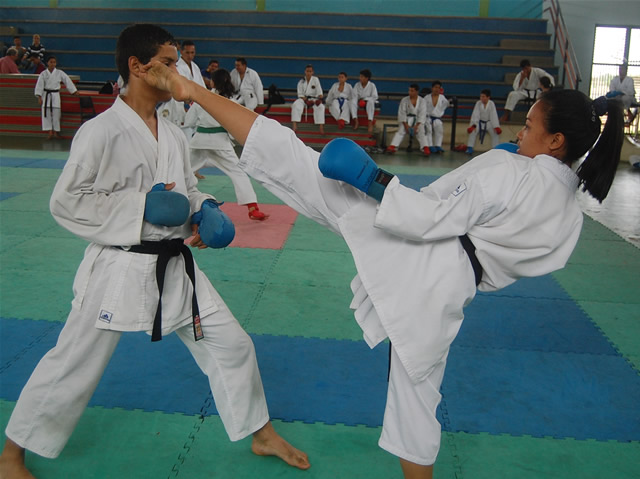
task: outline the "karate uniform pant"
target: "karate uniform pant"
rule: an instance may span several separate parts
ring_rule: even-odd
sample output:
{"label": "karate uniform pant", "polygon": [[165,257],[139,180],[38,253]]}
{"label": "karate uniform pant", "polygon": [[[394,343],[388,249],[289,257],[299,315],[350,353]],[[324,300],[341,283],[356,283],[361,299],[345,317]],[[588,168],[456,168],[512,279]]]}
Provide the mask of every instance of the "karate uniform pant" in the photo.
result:
{"label": "karate uniform pant", "polygon": [[56,107],[51,108],[49,107],[45,110],[43,107],[42,111],[42,131],[53,131],[60,132],[61,109]]}
{"label": "karate uniform pant", "polygon": [[325,106],[322,102],[318,105],[315,105],[311,107],[307,107],[304,101],[300,97],[293,102],[291,109],[291,118],[292,122],[300,122],[301,120],[302,114],[305,109],[305,107],[313,109],[313,116],[315,124],[321,125],[325,124]]}
{"label": "karate uniform pant", "polygon": [[[366,101],[365,110],[369,121],[374,120],[375,106],[376,101],[372,99],[367,99]],[[351,112],[352,118],[357,118],[358,103],[360,99],[357,99],[351,103]]]}
{"label": "karate uniform pant", "polygon": [[204,167],[217,167],[231,179],[235,192],[237,203],[240,205],[244,205],[257,202],[257,197],[252,185],[250,179],[244,171],[239,168],[238,163],[238,158],[233,148],[229,147],[225,149],[191,149],[191,165],[194,172]]}
{"label": "karate uniform pant", "polygon": [[[262,123],[263,132],[255,136],[250,135],[239,164],[244,170],[287,204],[293,206],[296,210],[320,224],[339,234],[338,219],[353,207],[365,201],[371,202],[366,195],[348,184],[323,177],[318,168],[317,156],[297,155],[296,152],[307,149],[291,130],[272,123],[265,125],[266,119]],[[380,447],[397,456],[421,465],[432,465],[435,461],[440,446],[441,428],[434,414],[441,399],[439,391],[446,363],[446,356],[436,365],[426,379],[416,384],[412,382],[395,353],[392,358],[387,401],[381,438],[379,442]],[[254,151],[269,151],[275,144],[280,147],[270,154],[262,154],[254,159]],[[383,369],[380,374],[387,374]]]}
{"label": "karate uniform pant", "polygon": [[431,118],[427,117],[425,126],[427,143],[429,147],[435,146],[440,147],[442,146],[443,136],[443,122],[439,118],[432,120]]}
{"label": "karate uniform pant", "polygon": [[338,99],[334,99],[329,106],[330,113],[336,121],[341,120],[345,121],[345,123],[349,123],[351,118],[350,111],[350,107],[347,100],[344,101],[342,107],[341,107]]}
{"label": "karate uniform pant", "polygon": [[[496,132],[494,128],[491,124],[491,122],[487,122],[486,126],[487,130],[487,134],[491,134],[492,149],[500,143],[499,135]],[[467,145],[469,147],[474,147],[477,136],[479,132],[479,127],[475,128],[468,136],[468,140]],[[485,137],[486,140],[486,134]]]}
{"label": "karate uniform pant", "polygon": [[516,91],[514,90],[509,93],[505,103],[505,110],[513,111],[517,103],[528,98],[536,99],[538,94],[538,90],[524,90]]}
{"label": "karate uniform pant", "polygon": [[245,91],[240,91],[238,101],[238,103],[253,111],[258,105],[258,100],[256,96],[253,92]]}
{"label": "karate uniform pant", "polygon": [[[398,130],[395,134],[392,140],[390,145],[397,148],[401,143],[407,133],[406,133],[405,129],[404,124],[400,123],[398,126]],[[420,126],[418,128],[414,128],[414,135],[417,139],[421,150],[428,145],[424,127]]]}
{"label": "karate uniform pant", "polygon": [[[5,431],[8,438],[21,446],[44,457],[56,458],[63,449],[88,403],[117,345],[122,332],[97,329],[95,323],[100,305],[85,301],[81,307],[73,307],[56,345],[40,361],[20,395]],[[269,419],[264,393],[252,341],[211,286],[211,294],[220,308],[215,312],[200,319],[205,337],[196,343],[191,323],[179,328],[176,333],[188,348],[202,371],[208,376],[217,409],[230,439],[236,441],[248,436],[266,424]]]}

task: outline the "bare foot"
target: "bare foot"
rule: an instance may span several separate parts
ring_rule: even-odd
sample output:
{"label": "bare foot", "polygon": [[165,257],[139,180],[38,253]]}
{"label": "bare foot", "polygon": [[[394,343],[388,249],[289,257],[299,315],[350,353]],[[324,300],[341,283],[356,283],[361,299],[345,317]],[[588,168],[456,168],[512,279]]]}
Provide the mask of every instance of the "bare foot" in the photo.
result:
{"label": "bare foot", "polygon": [[203,179],[206,177],[198,172],[200,171],[197,171],[193,174],[195,175],[197,179]]}
{"label": "bare foot", "polygon": [[5,446],[1,456],[0,454],[0,479],[36,479],[29,471],[24,464],[25,450],[9,439],[6,439]]}
{"label": "bare foot", "polygon": [[357,130],[359,126],[359,122],[357,118],[356,118],[354,122],[353,130]]}
{"label": "bare foot", "polygon": [[252,451],[254,454],[264,456],[277,456],[289,465],[305,470],[311,467],[308,458],[305,453],[295,448],[282,438],[275,430],[269,421],[265,426],[253,434]]}
{"label": "bare foot", "polygon": [[319,133],[322,135],[326,134],[325,133],[323,125],[320,125],[319,129]]}

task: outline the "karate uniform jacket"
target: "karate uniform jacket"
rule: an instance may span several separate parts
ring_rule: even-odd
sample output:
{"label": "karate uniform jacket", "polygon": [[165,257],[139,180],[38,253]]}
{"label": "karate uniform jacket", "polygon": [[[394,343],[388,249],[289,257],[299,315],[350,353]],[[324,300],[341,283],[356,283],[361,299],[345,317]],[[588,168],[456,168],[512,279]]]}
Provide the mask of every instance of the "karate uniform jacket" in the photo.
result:
{"label": "karate uniform jacket", "polygon": [[618,91],[623,93],[621,98],[625,108],[629,108],[632,102],[634,103],[636,94],[634,84],[633,78],[626,76],[624,80],[620,82],[620,77],[616,76],[611,80],[609,92]]}
{"label": "karate uniform jacket", "polygon": [[426,104],[426,113],[427,117],[432,119],[436,118],[440,119],[444,115],[445,111],[449,106],[449,102],[443,94],[439,94],[438,99],[435,106],[433,105],[432,96],[433,95],[429,94],[424,97]]}
{"label": "karate uniform jacket", "polygon": [[[290,131],[273,120],[260,117],[254,122],[239,164],[251,176],[293,208],[344,237],[353,256],[357,272],[351,286],[354,296],[351,304],[368,346],[374,347],[388,336],[413,382],[423,381],[436,363],[444,359],[462,323],[463,309],[474,297],[476,290],[473,267],[457,236],[467,233],[472,241],[484,272],[478,290],[493,291],[509,285],[519,278],[543,275],[564,267],[577,242],[583,219],[575,194],[579,181],[572,169],[546,154],[530,158],[500,150],[492,150],[473,159],[419,191],[402,186],[395,176],[388,185],[381,203],[364,196],[352,203],[349,198],[358,198],[359,191],[340,182],[332,186],[318,171],[318,152],[306,146]],[[343,209],[331,206],[336,202],[349,204],[337,219],[325,212]]]}
{"label": "karate uniform jacket", "polygon": [[331,105],[333,101],[339,98],[344,98],[347,104],[351,99],[353,94],[353,90],[351,85],[345,82],[344,86],[343,91],[339,91],[339,82],[335,82],[332,86],[327,95],[326,102],[327,105]]}
{"label": "karate uniform jacket", "polygon": [[485,106],[479,99],[475,105],[471,116],[469,126],[474,125],[479,128],[479,121],[489,122],[487,128],[498,128],[500,125],[495,105],[492,100],[489,100]]}
{"label": "karate uniform jacket", "polygon": [[[129,252],[119,248],[140,244],[142,240],[157,240],[191,237],[190,218],[182,226],[168,227],[153,225],[144,220],[146,194],[157,183],[177,183],[172,191],[188,196],[192,214],[200,210],[202,202],[213,197],[199,192],[189,162],[189,148],[183,132],[171,123],[158,117],[158,141],[142,120],[119,96],[111,108],[81,126],[74,138],[68,160],[55,186],[50,202],[51,213],[60,225],[74,234],[90,242],[74,281],[74,308],[86,301],[98,306],[95,319],[96,327],[121,331],[151,331],[158,300],[158,290],[155,274],[157,256]],[[191,310],[192,285],[186,273],[182,255],[170,259],[167,267],[162,302],[162,332],[166,334],[192,321]],[[212,285],[196,265],[196,288],[201,318],[219,308],[212,298]]]}
{"label": "karate uniform jacket", "polygon": [[[196,130],[190,141],[190,148],[195,149],[214,149],[212,150],[234,148],[228,133],[225,130],[218,133],[201,133]],[[210,115],[198,104],[194,102],[186,115],[184,126],[194,128],[198,127],[211,128],[217,128],[221,127],[220,123]],[[217,93],[215,89],[212,92]]]}
{"label": "karate uniform jacket", "polygon": [[356,103],[360,99],[378,101],[378,94],[376,86],[373,82],[369,81],[365,87],[362,86],[361,82],[356,83],[353,88],[353,99]]}
{"label": "karate uniform jacket", "polygon": [[317,76],[312,76],[308,82],[305,77],[300,80],[297,85],[297,96],[304,100],[308,97],[311,99],[316,99],[323,96],[323,91],[319,80]]}
{"label": "karate uniform jacket", "polygon": [[[416,106],[413,105],[409,96],[406,96],[401,101],[398,110],[398,123],[401,125],[406,122],[411,127],[419,123],[423,125],[425,124],[426,120],[427,107],[425,99],[419,96],[417,97]],[[414,117],[412,122],[409,121],[410,117]]]}
{"label": "karate uniform jacket", "polygon": [[38,77],[35,88],[35,96],[41,96],[43,100],[42,108],[61,108],[61,98],[59,92],[55,91],[48,92],[45,90],[59,90],[62,82],[70,93],[73,94],[78,90],[69,77],[64,71],[57,69],[50,71],[46,68]]}
{"label": "karate uniform jacket", "polygon": [[236,93],[246,92],[251,93],[256,96],[259,104],[264,104],[264,89],[260,78],[257,72],[251,68],[247,68],[245,72],[244,78],[240,79],[240,75],[236,69],[233,69],[230,74],[232,83],[235,89]]}
{"label": "karate uniform jacket", "polygon": [[513,85],[513,90],[516,91],[525,91],[523,90],[535,91],[539,89],[540,80],[542,77],[546,77],[550,79],[551,85],[554,86],[554,77],[542,69],[536,67],[532,67],[530,73],[529,78],[524,79],[521,85],[520,80],[522,76],[522,71],[517,74],[514,80]]}

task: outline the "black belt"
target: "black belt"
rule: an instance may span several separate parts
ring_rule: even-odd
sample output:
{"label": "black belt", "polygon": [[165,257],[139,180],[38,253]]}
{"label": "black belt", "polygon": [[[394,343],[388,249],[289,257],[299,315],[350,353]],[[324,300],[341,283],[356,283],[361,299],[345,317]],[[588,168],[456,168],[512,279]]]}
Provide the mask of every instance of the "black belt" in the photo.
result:
{"label": "black belt", "polygon": [[44,105],[44,115],[46,119],[47,113],[47,103],[49,104],[49,108],[52,116],[53,116],[53,98],[51,94],[52,93],[57,93],[61,90],[57,89],[53,90],[49,89],[45,89],[46,95],[45,94]]}
{"label": "black belt", "polygon": [[192,303],[192,312],[194,335],[196,341],[204,338],[200,322],[199,310],[196,295],[195,268],[192,254],[190,250],[184,243],[183,239],[170,239],[172,240],[150,241],[142,241],[142,245],[135,245],[130,247],[127,251],[135,253],[158,255],[156,266],[156,277],[159,293],[159,298],[152,331],[152,341],[158,341],[162,339],[162,328],[161,324],[162,308],[162,295],[167,264],[170,258],[182,255],[184,259],[186,272],[190,279],[193,286]]}
{"label": "black belt", "polygon": [[[468,236],[466,234],[458,237],[462,245],[468,256],[474,271],[475,279],[475,283],[477,287],[482,279],[483,272],[482,267],[475,253],[475,247]],[[387,380],[389,380],[391,364],[392,345],[390,341],[389,346],[389,357],[388,376]]]}

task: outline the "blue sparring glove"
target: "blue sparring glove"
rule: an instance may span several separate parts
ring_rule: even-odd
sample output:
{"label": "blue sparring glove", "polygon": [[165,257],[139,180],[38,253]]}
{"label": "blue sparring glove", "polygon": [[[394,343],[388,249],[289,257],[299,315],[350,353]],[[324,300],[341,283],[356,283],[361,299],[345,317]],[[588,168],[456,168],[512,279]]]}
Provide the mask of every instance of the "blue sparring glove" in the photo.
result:
{"label": "blue sparring glove", "polygon": [[343,181],[359,189],[381,202],[386,187],[393,176],[389,173],[379,168],[376,164],[362,148],[351,140],[344,138],[336,138],[328,143],[323,149],[320,155],[318,165],[320,170],[325,177],[336,180]]}
{"label": "blue sparring glove", "polygon": [[519,146],[515,143],[508,142],[506,143],[502,143],[494,147],[494,149],[506,150],[507,151],[513,153],[517,153],[519,148]]}
{"label": "blue sparring glove", "polygon": [[613,98],[617,96],[623,95],[623,92],[619,91],[610,91],[612,92],[608,92],[605,96],[607,98]]}
{"label": "blue sparring glove", "polygon": [[188,198],[182,194],[165,189],[165,183],[158,183],[147,193],[146,198],[144,216],[144,220],[154,225],[169,226],[178,226],[182,225],[187,221],[190,211],[190,206]]}
{"label": "blue sparring glove", "polygon": [[219,204],[212,200],[206,200],[202,205],[201,210],[196,213],[192,216],[191,223],[198,225],[198,233],[202,241],[208,246],[214,248],[223,248],[229,245],[235,237],[235,228],[231,220],[223,211],[219,209]]}

